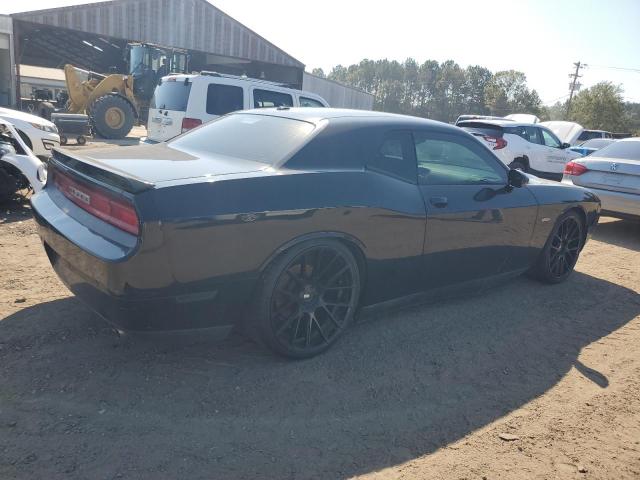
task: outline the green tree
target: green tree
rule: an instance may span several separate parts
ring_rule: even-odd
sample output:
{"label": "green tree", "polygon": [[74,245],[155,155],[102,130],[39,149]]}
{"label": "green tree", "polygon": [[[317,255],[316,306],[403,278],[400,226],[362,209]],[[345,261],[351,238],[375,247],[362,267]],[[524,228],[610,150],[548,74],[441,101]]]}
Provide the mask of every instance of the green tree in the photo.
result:
{"label": "green tree", "polygon": [[326,78],[326,76],[322,68],[314,68],[311,73],[316,76],[320,77],[321,78]]}
{"label": "green tree", "polygon": [[610,131],[623,131],[626,127],[626,119],[623,97],[623,91],[621,87],[610,82],[601,82],[578,93],[572,102],[569,116],[570,120],[578,123],[588,129],[598,129]]}
{"label": "green tree", "polygon": [[537,92],[533,90],[528,89],[526,82],[526,77],[524,73],[513,70],[497,72],[487,86],[485,91],[487,107],[493,115],[503,116],[513,113],[528,113],[537,115],[541,113],[542,103]]}

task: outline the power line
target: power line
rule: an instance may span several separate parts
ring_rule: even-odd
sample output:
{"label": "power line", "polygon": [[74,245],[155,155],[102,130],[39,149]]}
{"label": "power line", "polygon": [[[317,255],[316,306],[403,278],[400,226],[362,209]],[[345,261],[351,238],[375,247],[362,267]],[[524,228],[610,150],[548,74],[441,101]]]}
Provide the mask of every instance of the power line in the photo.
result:
{"label": "power line", "polygon": [[632,72],[636,73],[640,73],[640,69],[631,68],[623,67],[608,66],[596,65],[592,65],[590,66],[596,68],[609,69],[618,70]]}

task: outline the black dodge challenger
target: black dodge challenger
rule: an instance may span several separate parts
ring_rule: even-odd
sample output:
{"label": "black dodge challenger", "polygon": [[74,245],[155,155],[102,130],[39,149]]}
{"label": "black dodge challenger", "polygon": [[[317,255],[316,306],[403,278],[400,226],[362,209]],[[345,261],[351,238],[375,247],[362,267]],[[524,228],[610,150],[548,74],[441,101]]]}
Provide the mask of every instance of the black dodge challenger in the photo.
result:
{"label": "black dodge challenger", "polygon": [[504,166],[484,145],[457,127],[417,118],[365,111],[281,108],[232,113],[163,144],[88,151],[85,155],[55,150],[46,187],[31,200],[47,255],[59,276],[76,295],[122,332],[214,328],[223,333],[240,323],[273,350],[290,357],[308,357],[324,351],[342,334],[360,308],[453,288],[486,286],[490,280],[527,272],[543,281],[554,283],[568,278],[599,216],[599,199],[585,189],[541,180]]}

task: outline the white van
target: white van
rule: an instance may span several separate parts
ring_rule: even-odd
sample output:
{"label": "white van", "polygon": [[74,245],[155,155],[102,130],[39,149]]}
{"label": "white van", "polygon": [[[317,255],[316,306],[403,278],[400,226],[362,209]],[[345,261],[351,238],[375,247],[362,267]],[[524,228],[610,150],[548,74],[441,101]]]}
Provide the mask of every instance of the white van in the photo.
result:
{"label": "white van", "polygon": [[312,93],[291,88],[273,82],[211,72],[202,72],[198,74],[187,74],[165,76],[156,88],[150,105],[147,129],[147,140],[153,142],[165,141],[222,115],[238,110],[286,106],[295,107],[330,107],[322,97]]}

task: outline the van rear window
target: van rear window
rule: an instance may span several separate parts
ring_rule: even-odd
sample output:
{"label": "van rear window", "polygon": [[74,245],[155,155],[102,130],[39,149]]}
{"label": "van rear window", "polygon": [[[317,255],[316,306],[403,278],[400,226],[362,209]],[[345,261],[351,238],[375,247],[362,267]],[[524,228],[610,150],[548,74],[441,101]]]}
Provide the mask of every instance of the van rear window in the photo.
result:
{"label": "van rear window", "polygon": [[161,84],[157,86],[150,104],[150,108],[175,111],[186,111],[192,83],[183,81],[185,80],[169,81],[165,80]]}

